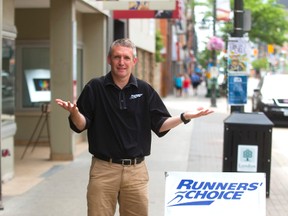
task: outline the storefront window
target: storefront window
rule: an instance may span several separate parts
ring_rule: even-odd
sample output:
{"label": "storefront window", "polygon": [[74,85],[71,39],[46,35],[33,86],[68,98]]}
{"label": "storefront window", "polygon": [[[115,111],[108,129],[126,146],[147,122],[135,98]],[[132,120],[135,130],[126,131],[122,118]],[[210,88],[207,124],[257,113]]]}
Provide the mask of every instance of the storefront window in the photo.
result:
{"label": "storefront window", "polygon": [[3,39],[2,42],[2,69],[1,73],[2,83],[2,117],[1,115],[2,120],[10,119],[14,117],[15,103],[15,44],[14,40],[8,39]]}
{"label": "storefront window", "polygon": [[[27,44],[20,44],[20,42],[17,46],[17,66],[18,70],[17,77],[17,84],[21,90],[17,92],[17,98],[20,98],[16,102],[17,110],[33,110],[36,108],[38,109],[42,105],[51,102],[51,97],[50,80],[51,76],[50,65],[50,53],[49,46],[44,44],[39,43]],[[76,84],[77,98],[81,92],[82,86],[83,54],[82,48],[78,48],[77,53]]]}

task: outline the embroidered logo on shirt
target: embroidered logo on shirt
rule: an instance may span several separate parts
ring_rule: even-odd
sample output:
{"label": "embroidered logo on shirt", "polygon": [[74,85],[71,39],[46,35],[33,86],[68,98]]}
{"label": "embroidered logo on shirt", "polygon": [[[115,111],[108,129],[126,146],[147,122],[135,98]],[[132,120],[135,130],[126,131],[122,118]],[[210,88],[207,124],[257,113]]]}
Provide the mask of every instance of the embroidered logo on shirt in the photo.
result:
{"label": "embroidered logo on shirt", "polygon": [[138,98],[139,98],[144,94],[134,94],[132,95],[131,95],[129,99],[132,100]]}

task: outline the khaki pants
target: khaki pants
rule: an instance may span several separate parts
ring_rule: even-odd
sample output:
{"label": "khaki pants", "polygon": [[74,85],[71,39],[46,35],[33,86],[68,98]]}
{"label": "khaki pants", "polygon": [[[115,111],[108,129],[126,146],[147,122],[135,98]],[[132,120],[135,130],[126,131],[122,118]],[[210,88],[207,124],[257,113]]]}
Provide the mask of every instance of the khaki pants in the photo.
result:
{"label": "khaki pants", "polygon": [[148,216],[148,183],[149,177],[145,161],[139,164],[128,166],[121,166],[123,165],[107,162],[93,157],[90,169],[90,176],[87,191],[88,216],[114,216],[116,209],[117,202],[119,202],[119,210],[121,216]]}

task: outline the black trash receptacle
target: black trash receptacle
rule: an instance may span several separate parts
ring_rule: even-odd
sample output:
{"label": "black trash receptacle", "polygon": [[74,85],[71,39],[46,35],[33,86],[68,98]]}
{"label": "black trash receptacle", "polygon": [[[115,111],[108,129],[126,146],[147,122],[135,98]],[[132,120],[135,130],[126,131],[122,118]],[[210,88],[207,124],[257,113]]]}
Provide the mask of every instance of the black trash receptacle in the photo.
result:
{"label": "black trash receptacle", "polygon": [[271,156],[272,138],[272,133],[273,123],[262,113],[238,113],[234,112],[229,117],[224,120],[224,138],[223,161],[223,172],[261,172],[266,173],[266,196],[269,197],[270,187]]}

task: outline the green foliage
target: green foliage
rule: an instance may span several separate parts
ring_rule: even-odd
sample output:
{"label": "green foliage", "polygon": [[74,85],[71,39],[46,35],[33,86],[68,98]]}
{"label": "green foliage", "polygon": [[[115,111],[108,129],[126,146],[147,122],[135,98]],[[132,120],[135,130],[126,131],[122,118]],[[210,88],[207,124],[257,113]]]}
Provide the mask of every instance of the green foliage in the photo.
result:
{"label": "green foliage", "polygon": [[288,14],[283,5],[277,4],[276,5],[276,1],[272,0],[267,1],[267,3],[263,3],[259,0],[245,0],[244,3],[245,8],[250,8],[252,16],[252,21],[251,30],[249,33],[249,38],[253,41],[260,41],[265,42],[268,44],[275,44],[281,46],[286,41],[288,41],[287,35],[288,31],[288,19],[287,21]]}
{"label": "green foliage", "polygon": [[156,32],[156,41],[155,56],[157,64],[159,62],[163,62],[165,60],[162,56],[161,54],[161,50],[162,50],[164,46],[162,36],[160,31],[158,29]]}
{"label": "green foliage", "polygon": [[190,4],[191,8],[194,8],[196,6],[207,6],[211,5],[212,7],[213,3],[212,5],[212,0],[205,1],[203,2],[204,1],[190,0],[191,1],[188,0],[188,4]]}
{"label": "green foliage", "polygon": [[[244,5],[244,9],[251,10],[251,30],[248,32],[250,40],[254,42],[258,42],[260,41],[269,44],[274,44],[282,46],[285,41],[288,41],[288,21],[287,16],[288,18],[288,13],[285,9],[283,5],[277,4],[277,0],[268,0],[265,2],[261,0],[243,0]],[[233,31],[233,23],[227,23],[221,30],[227,34],[231,34]],[[234,5],[233,0],[230,5],[232,6]]]}
{"label": "green foliage", "polygon": [[255,70],[259,69],[257,70],[263,69],[267,69],[268,65],[268,61],[267,58],[259,58],[261,59],[257,59],[252,62],[252,65]]}
{"label": "green foliage", "polygon": [[207,68],[208,63],[212,56],[212,52],[207,49],[203,50],[202,52],[198,53],[197,60],[197,61],[203,68]]}

